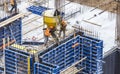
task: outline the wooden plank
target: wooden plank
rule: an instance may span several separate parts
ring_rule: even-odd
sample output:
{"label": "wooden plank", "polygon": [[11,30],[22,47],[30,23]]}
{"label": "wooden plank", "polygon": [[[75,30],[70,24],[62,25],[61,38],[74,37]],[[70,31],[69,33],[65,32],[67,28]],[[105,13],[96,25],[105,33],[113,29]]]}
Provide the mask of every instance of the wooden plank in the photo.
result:
{"label": "wooden plank", "polygon": [[[10,45],[14,43],[15,41],[16,40],[11,40],[13,41],[9,42]],[[2,45],[1,47],[0,45],[0,49],[3,49],[4,45]],[[9,46],[7,42],[5,45],[5,47]]]}
{"label": "wooden plank", "polygon": [[72,49],[73,48],[79,45],[79,43],[74,43],[76,44],[72,45]]}
{"label": "wooden plank", "polygon": [[22,13],[21,13],[19,14],[18,14],[12,17],[7,19],[4,21],[0,23],[0,27],[2,27],[9,24],[10,23],[18,19],[19,18],[26,16]]}

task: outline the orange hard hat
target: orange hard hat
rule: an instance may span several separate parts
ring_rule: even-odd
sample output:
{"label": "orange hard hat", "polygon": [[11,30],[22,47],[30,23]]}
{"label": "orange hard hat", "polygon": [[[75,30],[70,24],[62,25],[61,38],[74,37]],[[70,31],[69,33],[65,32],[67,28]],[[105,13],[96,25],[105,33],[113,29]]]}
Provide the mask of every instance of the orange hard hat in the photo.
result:
{"label": "orange hard hat", "polygon": [[51,34],[49,29],[47,28],[45,31],[45,36],[50,36]]}
{"label": "orange hard hat", "polygon": [[51,26],[48,28],[52,29],[55,27]]}

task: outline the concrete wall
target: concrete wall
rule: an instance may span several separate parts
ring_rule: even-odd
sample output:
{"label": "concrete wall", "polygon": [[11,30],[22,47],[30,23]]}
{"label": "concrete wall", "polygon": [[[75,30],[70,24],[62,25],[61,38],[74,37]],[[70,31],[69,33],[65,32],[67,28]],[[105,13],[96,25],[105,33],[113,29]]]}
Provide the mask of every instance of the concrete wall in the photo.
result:
{"label": "concrete wall", "polygon": [[104,57],[105,64],[104,62],[103,66],[103,69],[104,73],[102,74],[120,74],[120,49],[116,48],[118,49],[112,51],[109,53],[108,54],[108,55]]}

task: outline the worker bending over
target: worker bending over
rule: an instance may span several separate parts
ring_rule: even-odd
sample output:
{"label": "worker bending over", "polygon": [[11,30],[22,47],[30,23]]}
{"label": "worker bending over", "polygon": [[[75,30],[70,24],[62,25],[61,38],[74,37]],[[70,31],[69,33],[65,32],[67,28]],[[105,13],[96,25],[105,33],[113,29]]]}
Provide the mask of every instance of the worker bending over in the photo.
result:
{"label": "worker bending over", "polygon": [[50,26],[50,32],[56,43],[59,44],[59,40],[56,34],[55,35],[56,28],[54,26]]}
{"label": "worker bending over", "polygon": [[43,29],[44,33],[44,38],[45,38],[44,42],[44,46],[46,46],[50,36],[51,35],[50,30],[49,28],[45,28]]}
{"label": "worker bending over", "polygon": [[48,28],[43,29],[44,31],[44,38],[45,36],[44,45],[46,46],[48,42],[50,35],[52,36],[57,44],[59,44],[59,38],[58,40],[56,33],[55,35],[56,28],[52,26],[51,26]]}
{"label": "worker bending over", "polygon": [[60,25],[59,38],[61,36],[61,32],[63,32],[63,38],[65,38],[65,35],[67,34],[65,34],[67,23],[62,19],[61,18]]}
{"label": "worker bending over", "polygon": [[10,0],[10,3],[12,7],[10,11],[11,14],[13,10],[14,9],[15,9],[15,13],[17,13],[17,5],[16,0]]}

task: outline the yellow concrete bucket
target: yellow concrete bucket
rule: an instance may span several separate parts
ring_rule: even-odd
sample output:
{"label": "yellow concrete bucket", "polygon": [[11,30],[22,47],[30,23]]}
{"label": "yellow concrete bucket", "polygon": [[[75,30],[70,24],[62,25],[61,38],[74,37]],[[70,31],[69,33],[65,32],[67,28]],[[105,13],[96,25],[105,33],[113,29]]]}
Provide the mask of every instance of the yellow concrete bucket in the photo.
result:
{"label": "yellow concrete bucket", "polygon": [[54,26],[52,27],[56,27],[56,26],[59,21],[59,16],[55,17],[54,14],[54,10],[46,10],[43,15],[43,21],[46,26],[47,24],[47,27]]}

